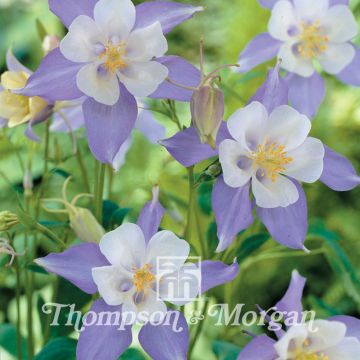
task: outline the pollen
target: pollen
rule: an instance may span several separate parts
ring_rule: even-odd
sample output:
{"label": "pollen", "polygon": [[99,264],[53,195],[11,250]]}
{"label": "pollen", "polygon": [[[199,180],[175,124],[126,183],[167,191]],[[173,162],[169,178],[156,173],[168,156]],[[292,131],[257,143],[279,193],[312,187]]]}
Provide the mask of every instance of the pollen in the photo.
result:
{"label": "pollen", "polygon": [[324,31],[319,21],[310,24],[303,22],[301,25],[301,33],[299,37],[300,41],[297,46],[297,50],[301,57],[307,60],[310,60],[321,54],[326,51],[328,47],[329,39],[324,33]]}
{"label": "pollen", "polygon": [[285,166],[289,164],[293,161],[292,157],[288,156],[284,146],[280,145],[276,143],[270,143],[266,140],[264,144],[259,144],[254,152],[252,152],[250,157],[254,162],[262,171],[261,176],[265,177],[265,176],[275,182],[279,173],[283,172],[286,168]]}
{"label": "pollen", "polygon": [[329,357],[323,353],[305,353],[303,352],[295,356],[294,360],[329,360]]}
{"label": "pollen", "polygon": [[142,292],[151,287],[152,284],[155,280],[155,276],[151,271],[151,267],[149,264],[145,264],[142,268],[138,269],[134,269],[135,273],[134,274],[133,281],[135,286],[137,290],[137,292]]}
{"label": "pollen", "polygon": [[115,73],[118,69],[125,68],[128,66],[124,58],[126,54],[126,46],[124,42],[115,45],[111,43],[109,43],[105,46],[105,50],[99,55],[100,60],[105,58],[104,66],[105,70],[111,72],[111,73]]}

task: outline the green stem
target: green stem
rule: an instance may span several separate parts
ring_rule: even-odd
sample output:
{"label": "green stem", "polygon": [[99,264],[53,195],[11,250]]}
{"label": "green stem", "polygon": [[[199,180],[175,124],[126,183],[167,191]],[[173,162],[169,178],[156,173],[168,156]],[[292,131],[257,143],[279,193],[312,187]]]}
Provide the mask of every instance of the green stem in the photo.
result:
{"label": "green stem", "polygon": [[82,175],[84,184],[85,184],[86,192],[89,193],[91,192],[88,178],[88,174],[85,166],[84,163],[79,144],[76,149],[76,158],[79,165],[80,170]]}
{"label": "green stem", "polygon": [[[205,322],[205,320],[200,320],[200,322],[197,327],[194,335],[191,341],[189,348],[188,355],[188,359],[191,359],[191,356],[194,349],[197,341],[199,338],[203,327]],[[208,311],[209,302],[210,301],[206,300],[205,305],[202,312],[202,315],[205,315],[206,318],[207,309]]]}
{"label": "green stem", "polygon": [[21,285],[20,274],[20,265],[18,260],[17,258],[15,263],[16,279],[16,299],[17,319],[16,325],[17,333],[17,355],[19,360],[22,360],[22,356],[21,327],[21,319],[20,298],[20,289]]}
{"label": "green stem", "polygon": [[192,166],[188,168],[187,167],[188,175],[189,187],[188,208],[187,217],[187,221],[184,233],[184,236],[187,241],[191,241],[192,225],[192,207],[194,195],[194,167]]}
{"label": "green stem", "polygon": [[27,323],[28,337],[27,341],[28,353],[28,359],[30,360],[32,359],[34,355],[33,336],[33,318],[32,314],[33,308],[33,281],[31,274],[30,275],[28,270],[26,273],[26,286],[27,308],[27,317],[28,315]]}
{"label": "green stem", "polygon": [[103,196],[105,179],[105,175],[106,165],[98,162],[97,161],[95,178],[96,178],[94,195],[95,207],[95,215],[98,220],[100,224],[102,224],[103,210]]}

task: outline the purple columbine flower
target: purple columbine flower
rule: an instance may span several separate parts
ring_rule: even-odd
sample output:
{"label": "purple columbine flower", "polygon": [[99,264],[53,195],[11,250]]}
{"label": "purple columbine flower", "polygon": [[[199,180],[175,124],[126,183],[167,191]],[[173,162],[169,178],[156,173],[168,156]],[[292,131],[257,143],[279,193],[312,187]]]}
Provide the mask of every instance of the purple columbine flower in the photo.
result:
{"label": "purple columbine flower", "polygon": [[[308,227],[306,196],[299,182],[312,182],[318,179],[332,189],[338,191],[348,191],[360,185],[360,179],[351,163],[345,158],[317,140],[307,137],[311,126],[309,119],[288,106],[288,87],[286,81],[280,77],[278,66],[269,72],[268,78],[251,100],[251,104],[235,113],[228,123],[222,123],[217,139],[217,148],[213,149],[199,141],[195,129],[191,127],[178,133],[174,137],[160,141],[175,159],[187,167],[220,154],[223,172],[214,185],[212,195],[212,205],[217,225],[219,242],[217,252],[223,251],[228,248],[238,233],[253,224],[253,211],[256,204],[256,213],[276,241],[290,248],[303,249]],[[255,197],[255,203],[250,200],[250,187]]]}
{"label": "purple columbine flower", "polygon": [[358,26],[354,17],[348,6],[348,0],[320,0],[315,2],[310,0],[260,0],[261,5],[271,8],[272,12],[268,27],[268,33],[260,34],[249,43],[240,55],[239,60],[239,72],[247,72],[256,66],[277,56],[281,61],[281,67],[289,72],[287,79],[289,86],[290,101],[295,108],[311,118],[315,115],[325,95],[325,83],[319,74],[315,72],[314,62],[319,62],[324,71],[335,76],[340,80],[351,85],[360,86],[359,68],[360,60],[360,51],[351,41],[358,34]]}
{"label": "purple columbine flower", "polygon": [[[336,316],[325,320],[316,320],[311,323],[298,323],[291,326],[286,329],[276,332],[277,340],[272,339],[266,335],[256,336],[240,353],[237,360],[303,360],[307,359],[322,360],[349,360],[356,359],[360,353],[360,320],[349,316]],[[284,297],[275,306],[277,311],[290,313],[297,316],[300,321],[302,318],[302,306],[301,301],[306,279],[300,276],[297,271],[293,271],[292,278],[289,287]]]}
{"label": "purple columbine flower", "polygon": [[[162,298],[179,306],[187,302],[168,298],[169,287],[165,286],[170,277],[162,278],[157,288],[156,281],[161,275],[157,270],[156,262],[159,257],[168,257],[176,277],[187,267],[195,267],[201,269],[201,281],[200,288],[191,286],[190,291],[191,297],[232,280],[237,276],[239,269],[238,263],[227,265],[219,261],[204,261],[190,264],[184,262],[189,254],[189,244],[169,231],[157,231],[165,210],[158,201],[158,190],[154,189],[154,199],[145,205],[136,224],[124,224],[101,239],[100,244],[87,243],[71,247],[62,253],[50,254],[43,258],[36,259],[36,263],[50,271],[67,279],[86,293],[93,294],[99,292],[102,298],[93,303],[91,310],[97,313],[105,311],[109,312],[120,311],[123,317],[130,313],[138,314],[142,311],[151,314],[165,314],[168,310]],[[132,343],[131,321],[123,330],[118,330],[119,326],[103,325],[86,326],[80,336],[77,348],[77,360],[100,359],[117,359]],[[178,313],[182,330],[177,332],[166,322],[157,326],[149,322],[142,326],[139,335],[140,342],[146,352],[154,359],[186,359],[189,340],[188,326],[182,313]],[[159,339],[166,343],[160,344]]]}
{"label": "purple columbine flower", "polygon": [[40,96],[50,101],[69,100],[87,96],[83,106],[87,134],[90,148],[97,159],[102,162],[112,164],[119,149],[129,136],[137,118],[138,110],[135,96],[172,99],[183,101],[191,101],[192,91],[176,86],[165,80],[168,77],[176,83],[184,86],[197,87],[200,81],[200,73],[196,68],[182,58],[174,56],[163,56],[167,50],[167,42],[164,35],[177,25],[190,18],[203,8],[172,2],[155,1],[143,3],[136,8],[130,0],[69,0],[63,1],[49,0],[50,9],[61,19],[69,31],[60,43],[60,47],[52,51],[46,56],[21,93],[30,96]]}

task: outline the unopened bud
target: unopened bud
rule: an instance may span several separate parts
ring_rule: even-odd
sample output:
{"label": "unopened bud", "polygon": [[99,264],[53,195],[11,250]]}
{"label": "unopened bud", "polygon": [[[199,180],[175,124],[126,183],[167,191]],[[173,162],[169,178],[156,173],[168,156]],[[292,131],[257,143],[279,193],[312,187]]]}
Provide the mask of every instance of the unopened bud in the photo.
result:
{"label": "unopened bud", "polygon": [[75,233],[81,241],[86,242],[99,243],[105,232],[102,226],[100,225],[91,211],[85,208],[72,206],[68,207],[70,224]]}
{"label": "unopened bud", "polygon": [[45,54],[46,55],[53,50],[59,47],[60,41],[59,37],[58,37],[55,35],[46,35],[43,40],[42,47]]}
{"label": "unopened bud", "polygon": [[205,85],[194,91],[191,103],[192,122],[198,133],[201,143],[208,143],[214,149],[216,145],[216,139],[224,114],[224,97],[222,92],[217,88],[211,85]]}
{"label": "unopened bud", "polygon": [[7,231],[11,229],[11,228],[19,223],[19,220],[17,215],[12,213],[8,211],[3,211],[1,212],[0,213],[0,231]]}

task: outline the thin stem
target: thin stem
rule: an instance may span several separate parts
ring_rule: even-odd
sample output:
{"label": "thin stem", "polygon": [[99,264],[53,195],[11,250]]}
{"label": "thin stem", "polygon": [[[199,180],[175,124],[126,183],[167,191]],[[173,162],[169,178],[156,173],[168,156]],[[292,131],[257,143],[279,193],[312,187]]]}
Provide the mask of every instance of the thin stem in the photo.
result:
{"label": "thin stem", "polygon": [[201,78],[201,82],[203,81],[204,77],[204,40],[202,37],[200,40],[200,66]]}
{"label": "thin stem", "polygon": [[22,360],[22,356],[21,327],[21,319],[20,298],[21,287],[20,272],[20,265],[18,260],[17,258],[15,262],[16,280],[16,299],[17,319],[16,325],[17,333],[17,355],[19,360]]}
{"label": "thin stem", "polygon": [[[188,354],[188,358],[191,359],[191,356],[194,349],[197,341],[201,333],[202,329],[204,325],[205,320],[202,320],[197,327],[194,335],[190,344]],[[205,305],[201,314],[206,316],[207,310],[208,310],[209,302],[210,301],[206,300]]]}
{"label": "thin stem", "polygon": [[194,91],[197,89],[194,87],[187,86],[179,84],[175,82],[169,78],[166,78],[166,82],[167,81],[171,84],[173,85],[187,90]]}
{"label": "thin stem", "polygon": [[85,166],[83,160],[80,148],[81,147],[77,146],[75,155],[82,175],[86,190],[86,192],[90,193],[91,191],[89,182],[88,178],[88,174]]}
{"label": "thin stem", "polygon": [[191,237],[192,219],[192,211],[193,205],[192,207],[194,195],[194,166],[190,166],[192,167],[187,168],[188,172],[189,189],[188,208],[187,217],[187,221],[184,233],[184,236],[187,241],[191,241]]}
{"label": "thin stem", "polygon": [[95,215],[98,220],[100,224],[102,224],[103,210],[103,195],[104,189],[105,175],[106,165],[101,163],[97,162],[96,169],[96,173],[95,175],[96,179],[94,195],[95,207]]}

